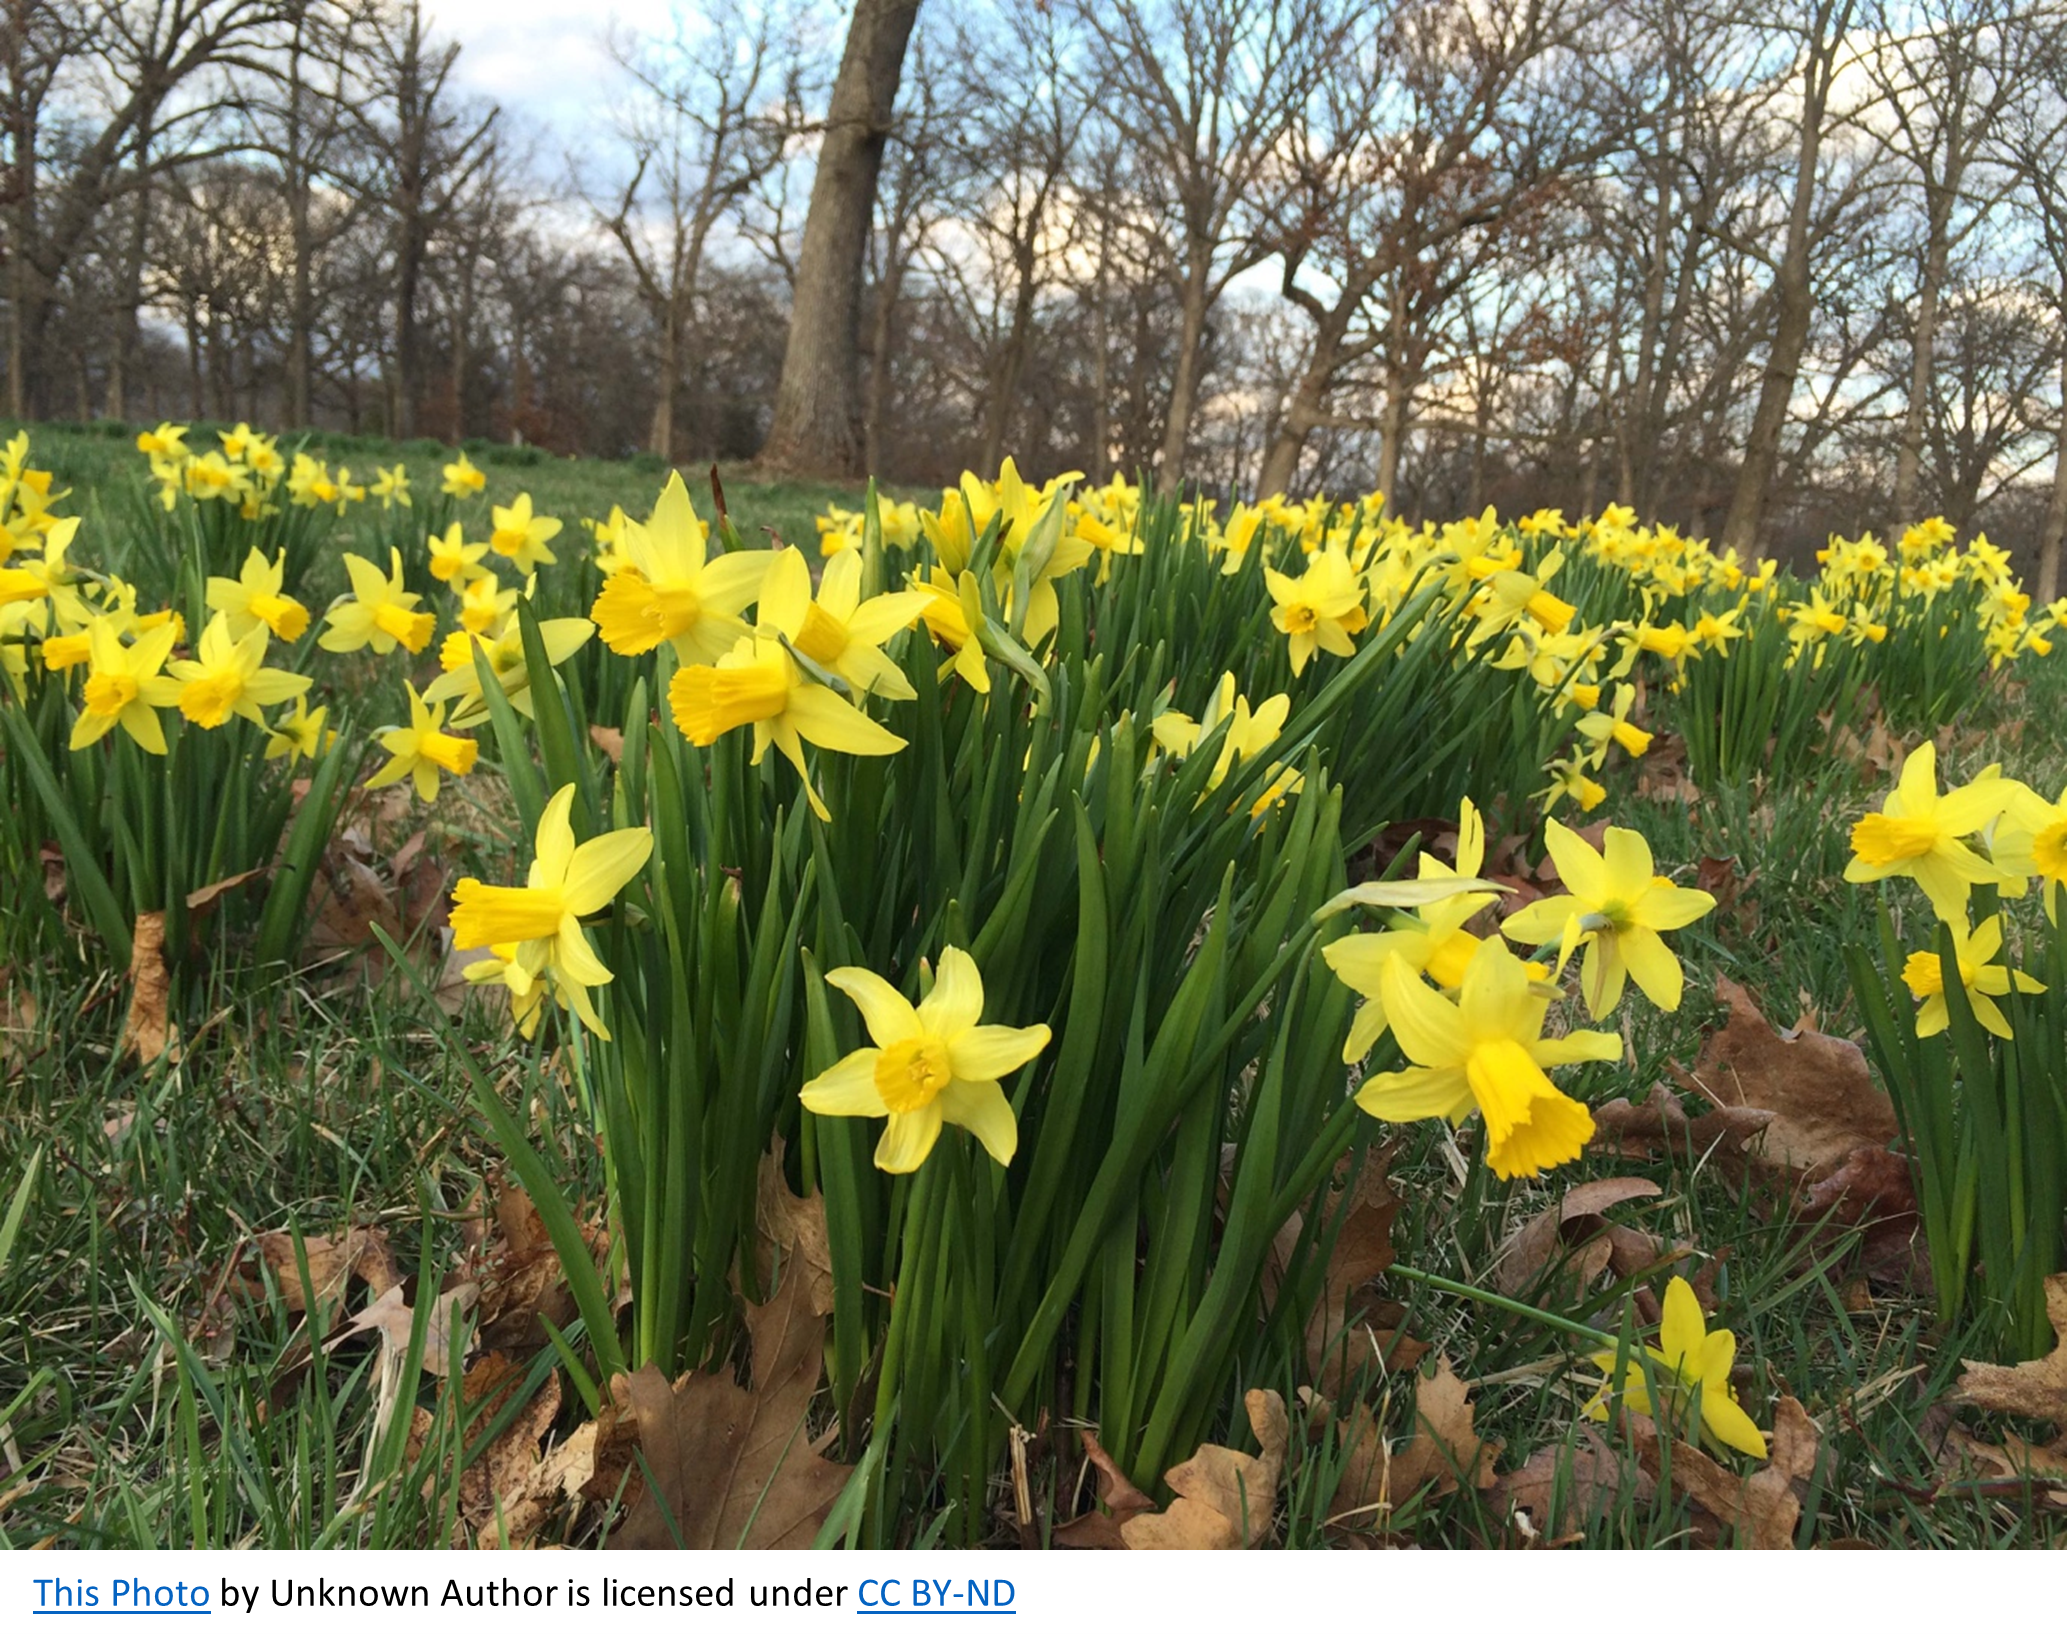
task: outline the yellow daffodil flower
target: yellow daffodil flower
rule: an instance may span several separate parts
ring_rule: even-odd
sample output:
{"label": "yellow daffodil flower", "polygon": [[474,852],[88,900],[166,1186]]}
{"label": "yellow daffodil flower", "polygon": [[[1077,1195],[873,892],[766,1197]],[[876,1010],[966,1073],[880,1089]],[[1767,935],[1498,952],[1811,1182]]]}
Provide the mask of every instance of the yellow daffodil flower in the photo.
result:
{"label": "yellow daffodil flower", "polygon": [[226,614],[218,612],[201,634],[195,658],[170,662],[167,672],[181,683],[177,701],[181,714],[194,724],[210,731],[236,715],[264,727],[263,708],[284,702],[308,690],[311,678],[263,666],[270,635],[265,625],[256,622],[242,638],[232,638]]}
{"label": "yellow daffodil flower", "polygon": [[435,802],[439,789],[441,771],[456,777],[465,775],[473,769],[479,746],[473,739],[450,736],[442,731],[444,705],[428,705],[412,685],[407,687],[411,720],[408,727],[384,729],[377,739],[391,757],[389,763],[364,783],[368,790],[385,787],[410,777],[416,796],[427,804]]}
{"label": "yellow daffodil flower", "polygon": [[376,466],[376,478],[371,491],[379,499],[384,511],[396,505],[406,509],[413,507],[408,474],[405,467],[399,463],[391,467],[384,468]]}
{"label": "yellow daffodil flower", "polygon": [[[1156,742],[1176,759],[1184,759],[1225,720],[1228,724],[1207,789],[1217,789],[1236,765],[1261,755],[1279,738],[1291,707],[1287,694],[1276,694],[1253,709],[1246,698],[1237,694],[1234,674],[1227,672],[1222,677],[1201,719],[1196,722],[1180,711],[1165,710],[1155,718],[1150,727]],[[1301,774],[1291,773],[1273,783],[1251,812],[1255,815],[1304,784]]]}
{"label": "yellow daffodil flower", "polygon": [[519,593],[516,588],[502,589],[495,574],[484,569],[466,581],[462,591],[459,618],[462,629],[481,636],[501,624],[514,609]]}
{"label": "yellow daffodil flower", "polygon": [[[1988,1031],[2007,1040],[2014,1035],[2007,1019],[1994,1000],[2015,990],[2028,993],[2045,991],[2043,982],[1996,962],[2003,952],[2001,915],[1993,915],[1970,932],[1963,919],[1947,922],[1954,942],[1957,973],[1976,1020]],[[1950,1023],[1941,958],[1935,950],[1910,953],[1901,972],[1904,983],[1921,1003],[1914,1021],[1917,1037],[1928,1037],[1944,1032]]]}
{"label": "yellow daffodil flower", "polygon": [[1605,832],[1602,851],[1596,852],[1582,837],[1553,819],[1546,824],[1546,844],[1569,894],[1538,900],[1509,915],[1501,927],[1509,939],[1528,947],[1559,943],[1559,969],[1579,945],[1585,948],[1580,985],[1591,1015],[1598,1020],[1617,1005],[1628,977],[1662,1010],[1676,1010],[1682,997],[1683,975],[1678,961],[1658,933],[1684,927],[1714,909],[1715,899],[1707,892],[1678,886],[1656,873],[1647,841],[1633,830],[1610,827]]}
{"label": "yellow daffodil flower", "polygon": [[529,493],[520,493],[511,506],[491,506],[492,529],[488,543],[495,554],[510,560],[517,572],[528,574],[541,564],[554,565],[558,559],[546,546],[562,529],[562,523],[556,518],[534,515]]}
{"label": "yellow daffodil flower", "polygon": [[892,755],[907,744],[828,688],[809,679],[779,639],[749,636],[715,665],[692,665],[677,671],[668,693],[676,725],[691,742],[706,748],[727,732],[749,724],[753,731],[752,763],[758,765],[772,743],[797,769],[814,812],[823,821],[830,815],[810,778],[802,750],[804,741],[835,752],[862,755]]}
{"label": "yellow daffodil flower", "polygon": [[607,578],[590,613],[606,645],[619,655],[636,656],[670,640],[683,664],[710,664],[733,649],[749,631],[738,615],[756,599],[777,554],[772,551],[738,551],[707,558],[707,534],[678,472],[673,473],[645,524],[625,519],[620,554],[625,564]]}
{"label": "yellow daffodil flower", "polygon": [[184,459],[188,454],[184,439],[190,427],[162,421],[154,430],[140,433],[134,442],[137,450],[155,459]]}
{"label": "yellow daffodil flower", "polygon": [[334,731],[326,731],[327,705],[308,710],[307,694],[295,698],[292,711],[269,726],[264,758],[270,760],[286,757],[291,766],[303,757],[313,758],[323,753],[338,736]]}
{"label": "yellow daffodil flower", "polygon": [[2067,787],[2056,801],[2049,802],[2020,783],[1993,835],[1994,860],[2010,875],[2038,880],[2047,918],[2056,923],[2063,888],[2067,888]]}
{"label": "yellow daffodil flower", "polygon": [[552,984],[550,974],[535,977],[516,962],[518,943],[504,943],[490,948],[491,956],[468,963],[460,973],[469,985],[500,984],[509,992],[512,1016],[521,1037],[527,1040],[534,1038],[544,1011],[544,1001]]}
{"label": "yellow daffodil flower", "polygon": [[958,947],[944,947],[933,989],[915,1007],[887,981],[862,967],[842,967],[826,973],[826,982],[853,1000],[873,1041],[802,1086],[802,1105],[818,1116],[888,1117],[874,1157],[877,1167],[889,1173],[912,1173],[926,1160],[947,1122],[968,1129],[999,1165],[1009,1165],[1017,1148],[1016,1120],[998,1079],[1031,1061],[1050,1043],[1050,1028],[980,1025],[985,995],[976,962]]}
{"label": "yellow daffodil flower", "polygon": [[1588,1109],[1559,1091],[1544,1071],[1545,1066],[1588,1060],[1617,1060],[1621,1041],[1608,1033],[1577,1031],[1550,1040],[1540,1036],[1548,1002],[1534,991],[1525,964],[1497,941],[1486,940],[1471,954],[1454,1003],[1425,985],[1401,959],[1388,960],[1380,982],[1385,1015],[1411,1067],[1370,1076],[1357,1093],[1357,1104],[1370,1115],[1395,1123],[1440,1116],[1460,1124],[1475,1106],[1486,1121],[1488,1163],[1502,1180],[1531,1175],[1577,1158],[1594,1129]]}
{"label": "yellow daffodil flower", "polygon": [[[942,679],[951,672],[981,695],[990,692],[990,680],[985,656],[971,624],[959,582],[944,567],[936,566],[923,582],[914,575],[913,588],[923,589],[929,598],[922,609],[922,618],[936,643],[948,649],[951,656],[941,670]],[[972,574],[968,580],[972,599],[977,587]]]}
{"label": "yellow daffodil flower", "polygon": [[1274,569],[1265,569],[1265,581],[1274,602],[1271,615],[1274,626],[1289,638],[1292,673],[1299,676],[1318,648],[1344,658],[1354,655],[1353,636],[1367,625],[1363,582],[1344,554],[1332,548],[1316,553],[1303,573],[1296,580]]}
{"label": "yellow daffodil flower", "polygon": [[1635,700],[1635,688],[1624,683],[1616,688],[1611,710],[1606,712],[1596,710],[1582,717],[1576,724],[1574,730],[1604,751],[1609,742],[1616,744],[1632,757],[1640,757],[1649,751],[1654,735],[1634,725],[1627,718]]}
{"label": "yellow daffodil flower", "polygon": [[[1653,1364],[1653,1374],[1674,1416],[1686,1415],[1698,1393],[1701,1437],[1711,1444],[1764,1460],[1768,1455],[1765,1437],[1739,1403],[1729,1379],[1737,1351],[1735,1335],[1727,1329],[1708,1330],[1695,1292],[1684,1278],[1672,1277],[1664,1299],[1658,1344],[1644,1346]],[[1618,1395],[1630,1410],[1649,1416],[1655,1411],[1641,1365],[1625,1356],[1626,1370]],[[1608,1397],[1614,1385],[1606,1382],[1585,1410],[1587,1417],[1603,1421],[1608,1415]],[[1593,1365],[1612,1375],[1618,1353],[1611,1349],[1594,1354]]]}
{"label": "yellow daffodil flower", "polygon": [[1982,777],[1962,788],[1938,792],[1934,744],[1927,740],[1906,758],[1893,791],[1884,800],[1881,811],[1859,818],[1851,832],[1852,858],[1843,875],[1848,882],[1860,883],[1904,876],[1914,878],[1942,920],[1964,921],[1968,893],[1974,884],[2004,882],[2005,872],[1966,841],[2007,809],[2020,785],[2009,779]]}
{"label": "yellow daffodil flower", "polygon": [[310,623],[309,610],[297,600],[284,594],[285,556],[284,548],[270,565],[256,547],[249,552],[237,580],[213,575],[205,581],[206,606],[227,618],[230,635],[239,640],[261,624],[280,640],[290,642],[300,639]]}
{"label": "yellow daffodil flower", "polygon": [[82,692],[82,704],[68,743],[74,751],[99,740],[118,725],[147,752],[164,756],[168,749],[156,709],[174,706],[180,698],[180,682],[161,673],[179,632],[168,622],[140,635],[132,645],[123,646],[111,621],[102,618],[89,627],[90,667]]}
{"label": "yellow daffodil flower", "polygon": [[473,465],[465,453],[459,452],[453,461],[442,467],[442,493],[458,500],[481,494],[486,486],[486,475]]}
{"label": "yellow daffodil flower", "polygon": [[464,540],[462,523],[455,521],[440,535],[428,535],[430,574],[439,581],[458,588],[485,574],[487,570],[478,565],[490,549],[486,542],[469,544]]}
{"label": "yellow daffodil flower", "polygon": [[850,685],[857,696],[872,694],[895,700],[910,700],[916,695],[903,671],[880,650],[881,644],[916,622],[931,597],[928,592],[911,590],[887,593],[862,601],[859,593],[863,563],[858,551],[839,552],[825,566],[816,598],[812,594],[808,566],[801,552],[793,547],[780,552],[761,586],[758,613],[761,632],[783,635],[798,653]]}
{"label": "yellow daffodil flower", "polygon": [[644,827],[609,832],[576,846],[569,815],[575,788],[570,784],[556,792],[541,815],[534,856],[524,887],[491,886],[473,878],[462,879],[454,891],[451,925],[458,949],[510,947],[509,959],[533,981],[549,974],[558,995],[592,1032],[609,1037],[588,992],[615,979],[588,941],[580,920],[603,910],[644,867],[652,849],[652,833]]}
{"label": "yellow daffodil flower", "polygon": [[[455,702],[451,719],[453,726],[470,727],[488,719],[488,710],[474,656],[477,648],[486,655],[490,667],[513,709],[527,718],[533,717],[532,681],[517,619],[511,614],[492,635],[461,630],[450,633],[440,648],[441,674],[424,690],[427,703]],[[549,663],[557,667],[589,641],[595,627],[585,618],[543,619],[537,628]]]}
{"label": "yellow daffodil flower", "polygon": [[350,552],[342,556],[353,590],[348,597],[340,598],[325,614],[328,627],[318,639],[324,650],[349,653],[370,645],[375,654],[385,656],[399,644],[411,654],[423,652],[435,630],[434,615],[417,610],[422,596],[405,589],[400,549],[391,551],[391,572],[385,575],[372,563]]}

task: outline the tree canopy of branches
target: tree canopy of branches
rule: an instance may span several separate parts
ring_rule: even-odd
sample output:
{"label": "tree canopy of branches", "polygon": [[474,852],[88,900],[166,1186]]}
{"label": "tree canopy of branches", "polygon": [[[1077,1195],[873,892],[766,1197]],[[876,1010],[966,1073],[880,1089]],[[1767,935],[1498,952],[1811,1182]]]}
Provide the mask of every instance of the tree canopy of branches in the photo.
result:
{"label": "tree canopy of branches", "polygon": [[1481,0],[1077,0],[1039,8],[859,0],[840,25],[812,0],[687,0],[667,28],[605,40],[611,72],[577,138],[470,89],[465,43],[439,35],[418,0],[6,0],[0,16],[0,283],[7,406],[13,417],[233,417],[412,436],[516,438],[571,452],[741,459],[922,486],[1013,456],[1028,473],[1121,471],[1219,493],[1381,489],[1399,515],[1625,504],[1764,556],[1935,512],[2025,553],[2050,599],[2067,530],[2067,0]]}

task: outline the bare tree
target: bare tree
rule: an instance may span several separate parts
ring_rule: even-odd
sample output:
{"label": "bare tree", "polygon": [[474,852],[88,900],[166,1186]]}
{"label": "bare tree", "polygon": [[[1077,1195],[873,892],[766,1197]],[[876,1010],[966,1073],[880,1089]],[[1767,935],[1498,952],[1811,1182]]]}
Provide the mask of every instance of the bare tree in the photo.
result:
{"label": "bare tree", "polygon": [[728,3],[695,24],[678,21],[673,37],[663,40],[618,36],[612,51],[641,94],[618,112],[618,130],[631,158],[630,173],[610,204],[596,206],[598,216],[627,260],[652,321],[657,395],[647,446],[664,458],[673,458],[683,342],[693,321],[712,235],[768,173],[780,165],[802,120],[798,48],[790,19],[767,8],[749,16]]}
{"label": "bare tree", "polygon": [[860,465],[859,332],[862,278],[880,168],[890,131],[906,51],[920,0],[857,0],[831,96],[796,272],[790,334],[769,435],[760,457],[770,469],[831,475],[853,475]]}

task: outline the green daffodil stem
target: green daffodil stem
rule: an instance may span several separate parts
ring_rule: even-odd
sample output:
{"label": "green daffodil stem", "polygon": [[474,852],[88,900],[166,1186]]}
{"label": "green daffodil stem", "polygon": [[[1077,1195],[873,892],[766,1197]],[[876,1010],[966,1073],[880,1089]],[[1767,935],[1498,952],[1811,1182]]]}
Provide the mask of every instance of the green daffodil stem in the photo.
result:
{"label": "green daffodil stem", "polygon": [[1532,1320],[1550,1329],[1598,1347],[1611,1340],[1612,1335],[1579,1322],[1551,1314],[1536,1307],[1459,1281],[1395,1263],[1385,1272],[1442,1292],[1471,1299],[1511,1314]]}

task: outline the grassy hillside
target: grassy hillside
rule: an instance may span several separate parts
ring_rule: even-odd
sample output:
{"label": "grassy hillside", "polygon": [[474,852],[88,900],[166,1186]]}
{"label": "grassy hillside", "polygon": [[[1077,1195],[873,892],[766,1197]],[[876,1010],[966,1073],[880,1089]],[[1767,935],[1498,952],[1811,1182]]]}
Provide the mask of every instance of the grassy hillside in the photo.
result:
{"label": "grassy hillside", "polygon": [[[474,440],[464,450],[488,477],[487,498],[503,504],[528,491],[537,509],[577,527],[583,517],[606,517],[613,503],[642,516],[665,481],[665,464],[652,454],[625,460],[561,458],[540,449]],[[76,509],[90,517],[105,509],[124,488],[148,486],[147,462],[134,446],[139,427],[113,421],[28,423],[37,466],[52,469],[60,485],[74,489]],[[855,505],[862,491],[853,485],[761,480],[746,466],[720,469],[727,502],[743,532],[764,529],[811,552],[816,539],[814,519],[828,504]],[[430,438],[405,441],[314,432],[304,438],[282,437],[283,454],[302,448],[331,464],[349,466],[356,480],[370,480],[375,466],[406,465],[417,493],[436,492],[440,467],[452,458],[451,448]],[[700,509],[709,510],[709,468],[683,469]],[[210,446],[217,426],[211,422],[195,422],[187,442],[197,450]],[[11,437],[24,425],[0,421],[0,438]]]}

